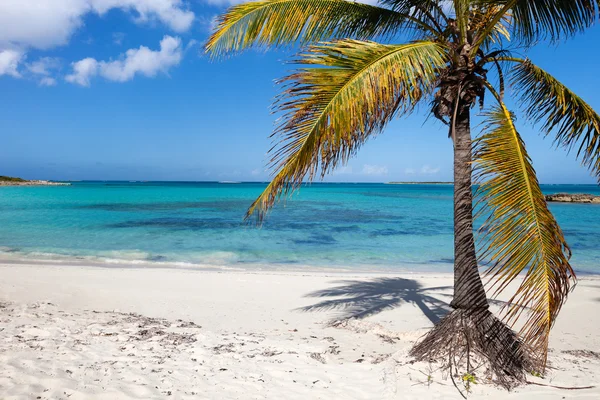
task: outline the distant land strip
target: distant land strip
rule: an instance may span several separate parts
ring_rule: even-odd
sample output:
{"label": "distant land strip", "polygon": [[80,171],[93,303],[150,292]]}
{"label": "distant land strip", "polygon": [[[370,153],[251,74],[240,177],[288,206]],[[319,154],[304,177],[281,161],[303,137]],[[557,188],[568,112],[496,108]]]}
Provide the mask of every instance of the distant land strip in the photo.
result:
{"label": "distant land strip", "polygon": [[71,183],[53,182],[45,180],[26,180],[18,177],[0,176],[0,186],[67,186]]}

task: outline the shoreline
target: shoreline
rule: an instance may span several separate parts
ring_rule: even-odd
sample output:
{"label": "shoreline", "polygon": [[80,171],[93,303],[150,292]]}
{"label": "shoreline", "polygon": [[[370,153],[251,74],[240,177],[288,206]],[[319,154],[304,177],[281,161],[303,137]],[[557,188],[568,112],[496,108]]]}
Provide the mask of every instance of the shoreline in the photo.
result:
{"label": "shoreline", "polygon": [[[397,399],[460,398],[454,387],[435,365],[411,362],[407,350],[447,311],[452,292],[452,275],[436,273],[387,274],[271,271],[206,271],[175,269],[99,268],[94,266],[6,264],[0,261],[0,315],[5,340],[0,341],[0,398],[10,399],[70,397],[74,399],[182,398],[233,399],[237,398],[288,399],[324,398],[347,399]],[[595,334],[600,328],[600,316],[596,311],[600,297],[600,277],[587,277],[582,278],[561,312],[550,338],[550,366],[546,378],[527,377],[531,381],[546,385],[569,386],[597,386],[592,389],[569,392],[547,386],[526,385],[509,392],[483,381],[473,387],[473,398],[505,399],[560,398],[568,393],[571,399],[600,397],[600,338]],[[422,373],[432,375],[430,384]]]}
{"label": "shoreline", "polygon": [[[60,255],[56,258],[12,257],[5,257],[15,252],[7,252],[0,256],[0,265],[19,266],[71,267],[76,268],[81,267],[114,270],[114,269],[135,270],[195,271],[199,272],[263,274],[324,274],[328,276],[359,275],[389,276],[404,275],[444,275],[453,276],[453,264],[449,262],[445,263],[406,263],[398,265],[387,265],[369,264],[351,266],[298,264],[284,263],[280,264],[267,262],[257,263],[246,262],[218,264],[207,264],[187,262],[116,259],[99,257],[75,256],[64,256]],[[600,277],[600,272],[583,270],[579,270],[574,267],[577,277]],[[486,266],[480,265],[480,273],[485,272]]]}
{"label": "shoreline", "polygon": [[396,265],[380,264],[365,264],[345,266],[336,264],[322,265],[292,263],[254,262],[201,263],[182,261],[157,261],[142,259],[128,259],[110,258],[99,256],[68,256],[50,253],[42,255],[24,256],[15,252],[5,252],[4,254],[0,253],[0,264],[15,265],[80,266],[86,266],[94,268],[152,269],[203,271],[214,271],[265,272],[292,272],[327,273],[392,274],[431,273],[452,273],[452,263],[412,263],[408,262]]}
{"label": "shoreline", "polygon": [[72,183],[62,182],[57,182],[42,180],[32,180],[30,181],[0,181],[0,187],[5,187],[28,186],[35,186],[33,187],[42,186],[70,186]]}

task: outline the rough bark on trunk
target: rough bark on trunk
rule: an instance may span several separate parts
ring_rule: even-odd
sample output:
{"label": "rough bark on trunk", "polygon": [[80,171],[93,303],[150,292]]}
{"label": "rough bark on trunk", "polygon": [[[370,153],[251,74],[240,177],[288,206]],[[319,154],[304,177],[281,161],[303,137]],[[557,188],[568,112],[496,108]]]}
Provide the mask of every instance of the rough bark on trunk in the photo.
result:
{"label": "rough bark on trunk", "polygon": [[441,362],[452,372],[464,368],[466,373],[473,373],[471,358],[487,362],[488,370],[497,382],[505,387],[510,388],[525,381],[525,373],[536,370],[534,361],[520,341],[516,333],[489,311],[489,306],[481,278],[478,270],[473,231],[473,202],[471,172],[470,103],[459,100],[457,112],[451,123],[451,136],[454,141],[454,250],[455,254],[454,271],[454,297],[450,305],[454,310],[446,316],[421,340],[411,349],[411,355],[420,361]]}
{"label": "rough bark on trunk", "polygon": [[483,284],[479,274],[476,255],[473,232],[473,210],[471,152],[470,119],[470,109],[468,105],[460,105],[453,127],[454,149],[454,290],[454,296],[451,306],[456,309],[488,309],[488,304]]}

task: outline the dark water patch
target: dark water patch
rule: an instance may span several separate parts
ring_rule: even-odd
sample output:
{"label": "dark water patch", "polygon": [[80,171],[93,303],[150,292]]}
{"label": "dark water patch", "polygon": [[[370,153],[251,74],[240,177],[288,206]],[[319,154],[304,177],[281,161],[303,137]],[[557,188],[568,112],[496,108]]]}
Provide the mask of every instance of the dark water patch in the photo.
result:
{"label": "dark water patch", "polygon": [[349,232],[357,232],[361,230],[361,228],[357,225],[350,225],[346,226],[337,226],[329,228],[330,231],[338,233]]}
{"label": "dark water patch", "polygon": [[317,234],[319,233],[310,235],[308,238],[302,239],[297,239],[291,240],[296,244],[322,245],[328,245],[333,244],[337,242],[333,236],[325,234]]}
{"label": "dark water patch", "polygon": [[202,219],[200,218],[157,218],[156,219],[129,221],[107,225],[108,228],[158,228],[176,230],[203,230],[230,229],[239,228],[243,224],[239,222],[234,222],[217,218]]}
{"label": "dark water patch", "polygon": [[422,224],[409,227],[405,229],[386,228],[374,230],[369,233],[370,237],[403,236],[437,236],[441,234],[451,233],[452,229],[445,226],[428,225]]}
{"label": "dark water patch", "polygon": [[394,236],[409,235],[413,232],[407,230],[403,230],[387,228],[388,229],[380,229],[373,231],[369,234],[370,237],[387,236]]}
{"label": "dark water patch", "polygon": [[16,253],[21,252],[21,249],[19,248],[15,248],[9,247],[11,248],[3,247],[1,249],[0,247],[0,252],[7,253]]}
{"label": "dark water patch", "polygon": [[[314,222],[307,221],[305,222],[295,222],[283,219],[271,220],[267,219],[264,224],[262,228],[267,231],[292,231],[296,230],[299,231],[314,230],[320,228],[321,224]],[[251,220],[249,227],[254,227]]]}
{"label": "dark water patch", "polygon": [[280,204],[282,206],[288,206],[290,210],[296,207],[300,207],[304,206],[311,207],[316,207],[320,208],[325,207],[338,207],[343,206],[344,203],[335,201],[323,200],[311,200],[303,199],[299,197],[296,197],[291,199],[282,201]]}
{"label": "dark water patch", "polygon": [[203,209],[226,210],[234,210],[239,209],[242,214],[248,206],[248,202],[244,200],[226,200],[222,201],[183,202],[138,203],[100,203],[74,207],[80,209],[84,209],[108,211],[132,212],[141,211],[169,211],[185,209]]}
{"label": "dark water patch", "polygon": [[[75,209],[82,209],[108,211],[123,212],[156,211],[170,211],[186,209],[202,209],[224,211],[235,211],[239,212],[240,217],[244,215],[246,211],[251,204],[253,199],[240,199],[236,200],[198,201],[163,202],[147,203],[100,203],[74,206]],[[337,206],[341,203],[332,202],[299,200],[294,205],[287,208],[276,208],[276,211],[284,214],[313,212],[312,207],[326,207]],[[322,210],[322,208],[316,208],[316,210]]]}
{"label": "dark water patch", "polygon": [[101,203],[75,207],[79,209],[110,211],[126,211],[130,212],[141,211],[169,211],[187,209],[202,209],[229,210],[239,209],[241,213],[246,209],[248,202],[244,200],[226,200],[222,201],[191,201],[185,202],[181,201],[175,202],[151,203]]}
{"label": "dark water patch", "polygon": [[397,222],[406,218],[403,216],[371,210],[367,211],[363,210],[344,208],[331,208],[329,209],[317,210],[311,214],[310,218],[314,220],[318,220],[329,223],[334,222],[339,222],[370,223],[385,221]]}
{"label": "dark water patch", "polygon": [[596,250],[600,247],[600,243],[596,242],[590,243],[588,242],[576,241],[574,242],[570,242],[569,245],[572,251],[577,250]]}
{"label": "dark water patch", "polygon": [[430,260],[426,263],[443,264],[454,264],[454,258],[442,258],[438,259]]}
{"label": "dark water patch", "polygon": [[452,196],[451,191],[448,195],[441,193],[427,193],[419,192],[421,193],[399,192],[363,192],[359,194],[366,197],[389,198],[404,199],[408,199],[412,200],[416,199],[439,200],[447,201],[448,200],[452,200]]}
{"label": "dark water patch", "polygon": [[581,239],[588,239],[590,238],[590,234],[591,233],[580,230],[572,229],[565,229],[564,228],[563,233],[567,238],[568,239],[576,238]]}
{"label": "dark water patch", "polygon": [[152,256],[148,256],[147,259],[148,261],[157,262],[166,261],[169,259],[165,256],[161,255],[150,255]]}

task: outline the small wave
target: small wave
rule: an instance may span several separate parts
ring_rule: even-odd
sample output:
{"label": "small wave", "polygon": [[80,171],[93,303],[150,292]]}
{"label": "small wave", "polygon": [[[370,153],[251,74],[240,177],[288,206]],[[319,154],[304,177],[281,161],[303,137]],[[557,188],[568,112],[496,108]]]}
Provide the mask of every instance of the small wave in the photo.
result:
{"label": "small wave", "polygon": [[186,254],[184,259],[179,255],[171,255],[153,254],[139,250],[119,250],[90,254],[67,254],[42,251],[22,251],[18,249],[2,246],[0,250],[0,262],[19,263],[37,263],[82,265],[98,265],[148,267],[160,267],[194,269],[203,269],[236,270],[243,271],[247,269],[235,265],[239,259],[239,255],[233,252],[217,252],[190,254]]}

